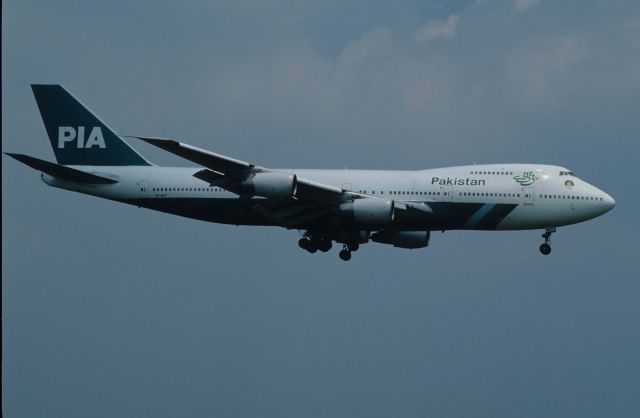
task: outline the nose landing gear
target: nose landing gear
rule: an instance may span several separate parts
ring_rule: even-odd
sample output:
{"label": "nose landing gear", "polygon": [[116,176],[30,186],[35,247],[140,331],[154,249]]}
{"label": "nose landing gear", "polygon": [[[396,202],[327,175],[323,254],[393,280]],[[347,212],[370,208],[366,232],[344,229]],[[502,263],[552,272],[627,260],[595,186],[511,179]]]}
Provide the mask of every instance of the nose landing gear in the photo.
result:
{"label": "nose landing gear", "polygon": [[541,235],[545,239],[544,243],[540,245],[539,250],[543,255],[547,255],[551,253],[550,238],[552,233],[556,232],[556,228],[554,227],[549,227],[551,228],[546,228],[545,233]]}
{"label": "nose landing gear", "polygon": [[551,253],[551,246],[548,244],[544,243],[540,245],[539,249],[540,251],[543,255],[547,255]]}

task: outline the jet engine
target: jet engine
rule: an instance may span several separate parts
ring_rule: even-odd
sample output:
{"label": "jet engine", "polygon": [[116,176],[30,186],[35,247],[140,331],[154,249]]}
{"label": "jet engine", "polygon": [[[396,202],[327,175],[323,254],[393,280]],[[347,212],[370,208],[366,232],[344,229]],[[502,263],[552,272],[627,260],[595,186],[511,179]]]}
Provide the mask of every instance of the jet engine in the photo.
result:
{"label": "jet engine", "polygon": [[373,234],[371,237],[372,241],[380,243],[393,245],[394,247],[410,249],[423,248],[428,246],[430,237],[430,231],[381,231]]}
{"label": "jet engine", "polygon": [[293,196],[296,190],[297,178],[295,174],[278,172],[267,172],[265,173],[258,173],[243,182],[242,185],[243,190],[261,197],[272,198],[289,198]]}
{"label": "jet engine", "polygon": [[393,222],[395,209],[393,200],[388,200],[380,198],[365,198],[352,201],[354,202],[345,203],[340,205],[340,212],[344,219],[358,224],[377,225]]}

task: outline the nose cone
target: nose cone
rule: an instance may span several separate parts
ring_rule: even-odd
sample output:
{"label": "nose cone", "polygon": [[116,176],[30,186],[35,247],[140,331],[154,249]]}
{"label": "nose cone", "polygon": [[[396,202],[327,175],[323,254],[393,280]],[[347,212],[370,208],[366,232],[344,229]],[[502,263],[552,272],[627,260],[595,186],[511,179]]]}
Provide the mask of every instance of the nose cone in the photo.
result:
{"label": "nose cone", "polygon": [[604,196],[603,200],[605,211],[606,212],[610,211],[614,207],[616,202],[615,201],[611,196],[603,192]]}

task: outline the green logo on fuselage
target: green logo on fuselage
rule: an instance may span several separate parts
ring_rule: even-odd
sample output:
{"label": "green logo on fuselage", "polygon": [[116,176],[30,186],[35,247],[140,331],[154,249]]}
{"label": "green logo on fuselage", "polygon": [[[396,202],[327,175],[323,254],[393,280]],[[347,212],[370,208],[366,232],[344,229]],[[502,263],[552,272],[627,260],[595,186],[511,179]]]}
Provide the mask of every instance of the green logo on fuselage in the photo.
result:
{"label": "green logo on fuselage", "polygon": [[517,176],[513,176],[514,180],[522,186],[529,186],[533,184],[538,179],[532,171],[527,171],[529,172],[523,172],[521,175]]}

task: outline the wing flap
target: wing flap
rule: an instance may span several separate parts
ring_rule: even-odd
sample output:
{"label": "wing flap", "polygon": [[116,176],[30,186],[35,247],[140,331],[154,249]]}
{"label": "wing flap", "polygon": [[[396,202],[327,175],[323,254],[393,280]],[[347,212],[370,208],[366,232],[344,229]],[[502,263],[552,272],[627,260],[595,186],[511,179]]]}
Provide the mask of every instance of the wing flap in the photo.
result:
{"label": "wing flap", "polygon": [[321,217],[327,213],[326,209],[315,209],[304,203],[293,203],[277,208],[271,208],[268,201],[257,204],[253,206],[253,210],[269,219],[278,225],[289,228],[294,228]]}
{"label": "wing flap", "polygon": [[345,192],[340,188],[313,181],[298,177],[295,197],[300,200],[318,202],[326,204],[335,204],[342,203],[345,199]]}
{"label": "wing flap", "polygon": [[404,210],[409,211],[416,211],[421,212],[427,214],[432,214],[433,212],[432,208],[428,204],[419,202],[405,201],[396,201],[395,204],[396,209]]}
{"label": "wing flap", "polygon": [[231,176],[222,174],[208,169],[203,169],[193,174],[193,176],[210,184],[210,186],[214,186],[219,187],[239,195],[243,194],[238,180],[237,178],[232,178]]}

